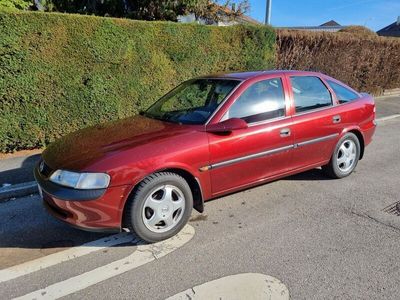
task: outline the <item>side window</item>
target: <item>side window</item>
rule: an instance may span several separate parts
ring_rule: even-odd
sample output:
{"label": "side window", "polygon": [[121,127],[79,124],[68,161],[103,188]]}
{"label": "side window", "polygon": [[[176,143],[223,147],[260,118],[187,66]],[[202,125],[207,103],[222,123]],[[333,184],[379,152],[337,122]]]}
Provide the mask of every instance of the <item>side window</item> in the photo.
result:
{"label": "side window", "polygon": [[223,119],[225,120],[231,118],[240,118],[244,120],[248,123],[253,123],[285,116],[285,98],[281,78],[273,78],[275,79],[264,80],[256,83],[249,87],[232,105],[229,110],[225,115]]}
{"label": "side window", "polygon": [[295,76],[291,77],[291,81],[294,98],[296,113],[298,113],[332,105],[332,98],[330,93],[328,89],[318,77],[310,76]]}
{"label": "side window", "polygon": [[332,81],[328,81],[328,85],[329,84],[336,95],[338,99],[339,103],[346,103],[359,98],[359,97],[357,94],[345,87]]}

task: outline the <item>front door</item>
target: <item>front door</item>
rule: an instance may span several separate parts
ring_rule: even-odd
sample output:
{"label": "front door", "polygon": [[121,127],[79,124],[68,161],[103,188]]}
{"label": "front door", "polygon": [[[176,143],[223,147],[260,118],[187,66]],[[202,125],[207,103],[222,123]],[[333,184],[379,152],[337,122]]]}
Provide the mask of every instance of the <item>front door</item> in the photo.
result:
{"label": "front door", "polygon": [[240,118],[246,121],[249,127],[246,129],[236,130],[227,135],[208,133],[210,154],[210,173],[213,196],[223,193],[257,182],[288,170],[293,144],[293,137],[291,133],[291,118],[287,116],[287,105],[282,78],[273,78],[259,81],[252,84],[240,95],[227,111],[221,121],[231,118]]}

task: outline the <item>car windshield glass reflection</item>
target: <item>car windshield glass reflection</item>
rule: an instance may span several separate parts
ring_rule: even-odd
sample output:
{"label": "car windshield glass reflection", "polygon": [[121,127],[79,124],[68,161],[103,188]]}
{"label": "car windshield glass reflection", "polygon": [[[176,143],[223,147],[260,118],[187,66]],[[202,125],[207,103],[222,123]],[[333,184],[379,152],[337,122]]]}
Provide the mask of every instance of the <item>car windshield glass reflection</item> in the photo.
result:
{"label": "car windshield glass reflection", "polygon": [[241,81],[226,79],[196,79],[185,82],[167,94],[154,104],[143,114],[148,117],[170,122],[185,124],[204,124],[223,101],[239,83]]}

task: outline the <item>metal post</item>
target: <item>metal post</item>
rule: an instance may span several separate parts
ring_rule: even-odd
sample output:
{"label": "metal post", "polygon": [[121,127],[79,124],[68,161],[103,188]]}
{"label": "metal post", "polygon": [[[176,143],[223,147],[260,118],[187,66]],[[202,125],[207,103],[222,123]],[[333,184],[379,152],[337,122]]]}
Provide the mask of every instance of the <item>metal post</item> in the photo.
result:
{"label": "metal post", "polygon": [[266,11],[265,24],[267,25],[271,25],[271,16],[272,4],[272,0],[267,0],[266,7]]}

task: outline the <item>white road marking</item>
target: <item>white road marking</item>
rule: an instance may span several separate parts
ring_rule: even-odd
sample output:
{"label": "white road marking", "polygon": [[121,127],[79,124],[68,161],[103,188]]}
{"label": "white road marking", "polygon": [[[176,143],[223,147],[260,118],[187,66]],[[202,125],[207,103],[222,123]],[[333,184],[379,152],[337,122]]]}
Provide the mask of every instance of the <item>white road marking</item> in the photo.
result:
{"label": "white road marking", "polygon": [[176,250],[191,240],[195,232],[193,227],[187,225],[182,231],[173,237],[167,240],[153,244],[139,245],[134,253],[124,258],[106,265],[54,284],[47,287],[14,299],[57,299],[81,290],[98,283],[131,270],[160,258]]}
{"label": "white road marking", "polygon": [[377,122],[381,122],[393,119],[400,117],[400,114],[396,114],[388,116],[379,118],[376,119]]}
{"label": "white road marking", "polygon": [[263,299],[278,300],[289,300],[289,292],[286,286],[276,278],[266,275],[254,273],[245,273],[225,277],[212,281],[203,284],[192,288],[170,297],[165,300],[184,300],[191,299],[196,300],[205,299],[209,300],[218,299],[241,300],[245,299],[259,300]]}
{"label": "white road marking", "polygon": [[83,245],[75,247],[62,251],[43,257],[1,270],[0,271],[0,283],[13,279],[50,267],[88,254],[105,248],[114,246],[125,243],[131,242],[133,239],[133,235],[129,233],[121,233],[107,237],[83,244]]}

